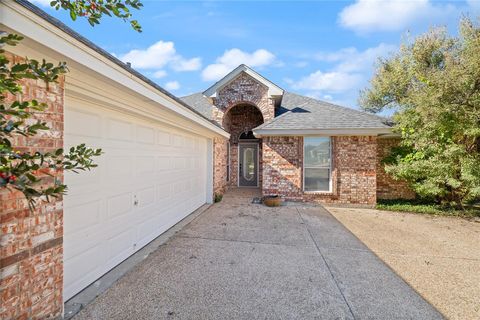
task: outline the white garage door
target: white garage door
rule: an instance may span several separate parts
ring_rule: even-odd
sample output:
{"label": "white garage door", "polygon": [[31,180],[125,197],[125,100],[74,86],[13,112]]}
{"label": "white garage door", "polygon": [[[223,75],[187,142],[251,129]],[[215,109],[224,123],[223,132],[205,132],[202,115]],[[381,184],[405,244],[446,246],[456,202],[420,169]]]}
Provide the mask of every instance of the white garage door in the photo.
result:
{"label": "white garage door", "polygon": [[78,174],[67,173],[65,179],[69,190],[64,202],[64,299],[67,300],[206,202],[207,142],[205,138],[167,127],[159,123],[132,116],[74,99],[67,99],[65,114],[65,145],[69,146],[84,143],[90,146],[103,148],[104,154],[98,160],[99,167],[90,172]]}

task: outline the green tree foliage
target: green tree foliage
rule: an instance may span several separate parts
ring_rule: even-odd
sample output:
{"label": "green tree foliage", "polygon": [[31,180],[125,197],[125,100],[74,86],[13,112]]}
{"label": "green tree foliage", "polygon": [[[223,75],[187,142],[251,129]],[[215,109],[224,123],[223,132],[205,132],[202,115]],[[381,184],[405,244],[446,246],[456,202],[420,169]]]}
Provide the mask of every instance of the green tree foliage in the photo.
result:
{"label": "green tree foliage", "polygon": [[123,19],[125,21],[129,21],[133,29],[141,33],[141,27],[137,20],[131,20],[132,14],[130,9],[139,9],[144,5],[138,0],[52,0],[49,4],[57,10],[61,9],[69,11],[71,19],[75,21],[78,17],[82,17],[86,18],[90,25],[93,26],[100,23],[101,18],[105,15],[112,16]]}
{"label": "green tree foliage", "polygon": [[[92,159],[102,154],[101,149],[91,149],[82,144],[72,147],[68,150],[58,149],[52,152],[44,152],[38,151],[31,153],[17,150],[13,142],[16,136],[33,137],[43,130],[50,130],[46,123],[38,120],[34,120],[35,113],[40,113],[46,109],[47,105],[34,100],[23,100],[21,82],[29,79],[44,81],[48,85],[58,81],[59,77],[69,72],[64,61],[56,65],[44,60],[40,62],[36,60],[25,58],[23,62],[15,63],[9,61],[5,52],[5,46],[15,46],[22,40],[22,36],[2,32],[0,36],[0,189],[16,189],[23,193],[28,201],[30,208],[34,209],[37,199],[43,196],[48,202],[51,197],[56,198],[66,193],[67,187],[56,175],[63,170],[77,172],[91,169],[97,166]],[[143,5],[137,0],[53,0],[50,5],[58,9],[64,9],[70,11],[70,15],[73,20],[78,16],[86,17],[92,26],[99,23],[103,15],[114,16],[130,22],[133,29],[140,32],[141,28],[137,21],[131,19],[131,14],[128,7],[138,9]]]}
{"label": "green tree foliage", "polygon": [[450,37],[444,28],[433,29],[429,32],[403,44],[398,52],[387,59],[381,60],[369,88],[361,92],[360,105],[367,111],[378,112],[390,107],[396,111],[393,117],[395,125],[393,130],[402,136],[402,142],[385,161],[387,172],[396,178],[407,181],[419,196],[436,200],[443,203],[463,207],[466,202],[479,199],[480,195],[480,27],[471,20],[464,17],[460,23],[458,37]]}

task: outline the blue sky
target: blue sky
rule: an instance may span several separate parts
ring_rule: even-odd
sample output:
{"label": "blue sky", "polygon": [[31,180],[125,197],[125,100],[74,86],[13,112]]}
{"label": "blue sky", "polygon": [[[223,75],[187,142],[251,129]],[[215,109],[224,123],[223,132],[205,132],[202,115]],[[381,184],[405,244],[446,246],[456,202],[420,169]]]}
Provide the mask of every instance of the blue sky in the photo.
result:
{"label": "blue sky", "polygon": [[127,24],[115,19],[104,19],[100,25],[92,28],[85,21],[79,20],[72,22],[64,12],[58,12],[48,6],[49,0],[36,0],[35,3],[89,39],[124,61],[129,61],[138,70],[174,94],[181,96],[204,90],[241,62],[249,65],[287,91],[291,91],[347,106],[356,108],[359,90],[366,87],[373,72],[376,59],[395,51],[408,32],[413,36],[426,31],[433,26],[446,26],[451,34],[455,34],[458,21],[463,14],[475,18],[480,15],[480,0],[452,1],[409,0],[405,1],[362,0],[354,1],[241,1],[163,1],[143,0],[144,8],[133,13],[144,29],[142,33],[136,33]]}

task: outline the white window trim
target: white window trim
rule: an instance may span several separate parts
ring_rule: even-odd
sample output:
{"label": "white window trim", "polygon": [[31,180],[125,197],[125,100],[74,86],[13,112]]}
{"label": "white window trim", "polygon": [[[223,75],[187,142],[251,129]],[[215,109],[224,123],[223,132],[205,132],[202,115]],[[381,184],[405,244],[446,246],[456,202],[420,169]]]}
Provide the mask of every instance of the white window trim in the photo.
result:
{"label": "white window trim", "polygon": [[[332,151],[332,137],[330,136],[307,136],[309,137],[304,136],[303,139],[303,161],[302,165],[303,169],[302,168],[303,174],[303,184],[302,188],[304,193],[309,194],[330,194],[334,191],[331,190],[333,189],[332,186],[333,185],[332,180],[332,160],[333,156]],[[329,189],[327,190],[316,190],[318,191],[312,190],[305,190],[305,169],[312,169],[319,168],[317,167],[309,167],[307,168],[305,165],[305,138],[314,138],[316,137],[325,137],[329,138],[329,151],[330,155],[329,160],[329,167],[324,169],[329,169]]]}

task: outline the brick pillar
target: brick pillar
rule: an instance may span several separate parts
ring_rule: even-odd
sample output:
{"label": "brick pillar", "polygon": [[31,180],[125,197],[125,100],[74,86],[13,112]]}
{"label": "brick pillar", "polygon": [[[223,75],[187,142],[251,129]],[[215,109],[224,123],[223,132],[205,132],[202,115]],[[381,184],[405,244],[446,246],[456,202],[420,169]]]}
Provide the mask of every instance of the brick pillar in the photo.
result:
{"label": "brick pillar", "polygon": [[222,194],[225,192],[227,181],[227,158],[228,140],[221,138],[214,138],[214,159],[213,164],[214,166],[213,183],[214,184],[213,189],[215,194]]}
{"label": "brick pillar", "polygon": [[[61,199],[50,202],[38,201],[36,211],[29,210],[26,199],[19,191],[0,190],[0,319],[38,319],[53,318],[61,315],[63,307],[63,204]],[[15,146],[18,150],[31,152],[38,151],[51,151],[57,148],[63,147],[63,125],[64,81],[62,77],[57,84],[50,84],[48,88],[42,81],[27,80],[22,83],[23,89],[22,98],[26,100],[34,99],[48,104],[48,108],[45,112],[37,113],[36,118],[46,122],[52,130],[41,132],[32,138],[16,137]],[[10,61],[21,58],[6,54]],[[45,176],[45,183],[51,182],[53,178]],[[62,173],[56,173],[57,178],[63,179]],[[13,97],[7,98],[12,101]]]}

